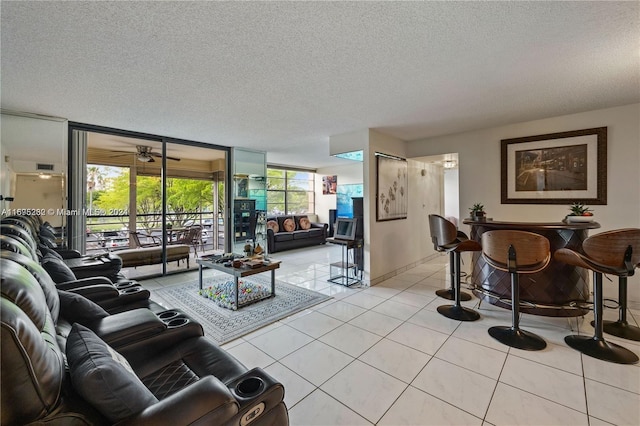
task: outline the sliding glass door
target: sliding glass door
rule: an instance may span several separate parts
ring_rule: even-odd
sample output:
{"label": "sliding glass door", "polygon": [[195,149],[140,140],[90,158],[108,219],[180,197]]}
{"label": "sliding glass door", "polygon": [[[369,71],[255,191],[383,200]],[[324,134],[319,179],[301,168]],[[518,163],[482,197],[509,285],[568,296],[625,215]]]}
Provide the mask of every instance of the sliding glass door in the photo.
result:
{"label": "sliding glass door", "polygon": [[[75,161],[74,179],[75,187],[71,198],[81,199],[84,215],[75,219],[77,229],[82,229],[82,245],[78,248],[87,253],[115,252],[123,258],[123,273],[130,278],[168,273],[196,267],[195,259],[203,254],[225,251],[225,217],[227,150],[203,144],[142,136],[125,132],[74,128],[72,153],[85,161]],[[136,261],[142,251],[152,253],[151,260],[145,264]]]}

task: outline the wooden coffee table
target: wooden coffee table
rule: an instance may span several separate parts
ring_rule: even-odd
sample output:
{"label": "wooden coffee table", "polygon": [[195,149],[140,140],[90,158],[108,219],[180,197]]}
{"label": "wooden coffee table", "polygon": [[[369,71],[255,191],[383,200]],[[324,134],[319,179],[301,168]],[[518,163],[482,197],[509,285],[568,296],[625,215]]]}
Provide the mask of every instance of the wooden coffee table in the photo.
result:
{"label": "wooden coffee table", "polygon": [[[228,274],[234,276],[235,290],[235,305],[238,309],[249,304],[275,296],[275,270],[279,268],[281,261],[271,259],[268,264],[255,268],[250,268],[246,267],[235,268],[231,266],[226,266],[222,263],[218,263],[213,260],[209,260],[205,258],[199,258],[195,260],[199,267],[199,289],[203,290],[203,268],[208,268],[217,270]],[[261,273],[267,272],[271,271],[271,292],[269,296],[240,305],[238,300],[239,294],[239,279],[245,277]]]}

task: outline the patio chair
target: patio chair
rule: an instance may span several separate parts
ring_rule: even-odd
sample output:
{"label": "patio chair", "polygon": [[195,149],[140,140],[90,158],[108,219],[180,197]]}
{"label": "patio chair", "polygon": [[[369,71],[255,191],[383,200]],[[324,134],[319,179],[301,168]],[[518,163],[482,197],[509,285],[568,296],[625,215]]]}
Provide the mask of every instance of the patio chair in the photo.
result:
{"label": "patio chair", "polygon": [[[159,246],[162,244],[160,238],[150,235],[145,235],[138,232],[133,231],[129,233],[131,239],[134,243],[136,248],[151,247]],[[141,243],[140,236],[153,239],[151,243]]]}
{"label": "patio chair", "polygon": [[201,244],[202,228],[199,226],[193,226],[191,227],[179,232],[173,240],[169,243],[170,245],[181,244],[189,245],[193,247],[196,257],[198,256],[197,252],[197,248],[198,244]]}

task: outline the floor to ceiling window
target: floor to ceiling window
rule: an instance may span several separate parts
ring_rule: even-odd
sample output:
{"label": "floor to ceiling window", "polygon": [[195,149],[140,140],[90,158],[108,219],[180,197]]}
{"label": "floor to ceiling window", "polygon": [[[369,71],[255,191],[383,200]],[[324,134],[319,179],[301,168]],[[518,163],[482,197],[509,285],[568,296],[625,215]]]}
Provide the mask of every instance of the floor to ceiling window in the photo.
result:
{"label": "floor to ceiling window", "polygon": [[111,251],[127,256],[125,251],[152,247],[158,254],[158,263],[122,268],[126,276],[133,277],[161,274],[187,268],[187,261],[162,263],[165,253],[176,249],[171,246],[189,245],[190,268],[195,267],[195,258],[205,253],[225,250],[225,217],[227,150],[195,143],[173,141],[165,138],[137,138],[131,135],[97,131],[73,130],[83,134],[75,139],[76,144],[84,145],[83,161],[73,176],[82,182],[76,185],[86,214],[78,220],[83,220],[84,242],[80,248],[88,253]]}
{"label": "floor to ceiling window", "polygon": [[270,214],[292,214],[315,213],[315,173],[308,171],[304,171],[280,168],[267,167],[267,212]]}

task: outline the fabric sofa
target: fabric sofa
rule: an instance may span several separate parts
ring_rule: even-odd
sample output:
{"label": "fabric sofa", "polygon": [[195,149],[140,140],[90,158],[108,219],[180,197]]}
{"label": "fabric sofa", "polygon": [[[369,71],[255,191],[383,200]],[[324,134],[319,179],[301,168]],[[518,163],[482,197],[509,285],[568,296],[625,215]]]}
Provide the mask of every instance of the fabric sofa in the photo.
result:
{"label": "fabric sofa", "polygon": [[267,216],[267,239],[268,253],[272,253],[297,248],[304,247],[326,243],[328,225],[324,223],[311,222],[307,215],[284,215],[280,216]]}

